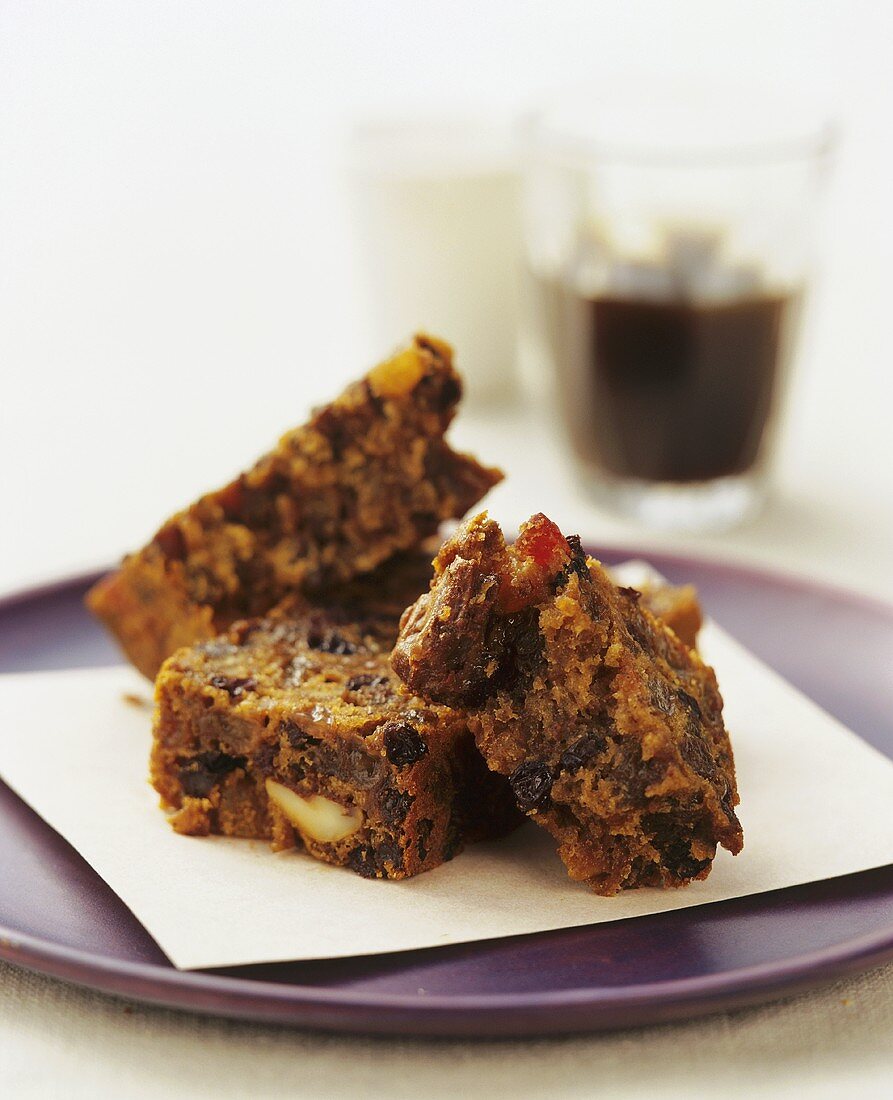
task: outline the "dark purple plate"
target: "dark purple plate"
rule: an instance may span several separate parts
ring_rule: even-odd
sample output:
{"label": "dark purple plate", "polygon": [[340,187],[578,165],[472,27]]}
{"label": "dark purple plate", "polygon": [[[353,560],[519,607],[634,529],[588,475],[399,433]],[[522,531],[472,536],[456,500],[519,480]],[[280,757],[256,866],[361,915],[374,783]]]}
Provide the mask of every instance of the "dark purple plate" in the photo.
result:
{"label": "dark purple plate", "polygon": [[[651,1023],[749,1004],[809,987],[893,959],[893,867],[743,899],[615,923],[427,950],[325,962],[275,964],[202,972],[178,972],[120,900],[71,847],[0,782],[0,958],[100,990],[150,1002],[227,1016],[337,1030],[425,1035],[520,1036]],[[648,558],[673,581],[693,580],[715,619],[803,691],[885,753],[893,757],[893,678],[888,667],[893,639],[893,609],[846,593],[780,576],[718,564],[649,553]],[[83,610],[81,597],[92,578],[81,578],[0,601],[0,672],[100,665],[118,660],[111,643]],[[614,550],[600,555],[608,562],[637,555]]]}

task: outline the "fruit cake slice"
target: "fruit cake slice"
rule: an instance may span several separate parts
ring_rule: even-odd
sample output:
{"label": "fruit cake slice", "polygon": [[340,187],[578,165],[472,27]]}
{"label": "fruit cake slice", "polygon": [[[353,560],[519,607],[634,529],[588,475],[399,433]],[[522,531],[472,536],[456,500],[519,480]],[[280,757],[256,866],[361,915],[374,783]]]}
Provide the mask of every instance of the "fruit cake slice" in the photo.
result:
{"label": "fruit cake slice", "polygon": [[349,867],[365,877],[401,878],[427,871],[455,855],[466,842],[501,835],[520,821],[507,781],[486,769],[461,711],[408,696],[389,668],[388,655],[396,636],[398,617],[386,592],[379,606],[362,611],[335,603],[310,607],[294,596],[269,618],[233,624],[221,638],[179,651],[165,662],[157,678],[151,775],[178,832],[269,838],[276,851],[300,845],[318,859]]}
{"label": "fruit cake slice", "polygon": [[408,348],[376,367],[330,404],[316,411],[308,423],[290,432],[250,470],[220,490],[207,495],[165,523],[146,547],[126,558],[119,570],[98,583],[87,596],[90,608],[115,635],[128,657],[146,675],[153,678],[163,659],[180,646],[212,638],[237,619],[265,614],[290,592],[326,587],[369,571],[399,551],[411,549],[436,531],[442,520],[461,517],[503,475],[450,448],[444,437],[462,391],[448,344],[418,335]]}
{"label": "fruit cake slice", "polygon": [[736,853],[742,848],[742,832],[734,808],[738,801],[732,752],[722,718],[722,702],[713,671],[642,605],[638,591],[616,587],[598,563],[585,557],[575,536],[567,540],[549,519],[537,514],[523,528],[515,546],[507,547],[498,525],[482,514],[466,523],[440,550],[430,591],[405,613],[391,664],[411,691],[428,700],[468,709],[471,728],[490,768],[508,777],[519,808],[552,833],[571,877],[606,895],[639,885],[679,886],[709,873],[718,843]]}
{"label": "fruit cake slice", "polygon": [[679,639],[690,648],[696,648],[698,635],[703,623],[703,615],[696,589],[691,584],[678,586],[650,582],[643,585],[641,589],[641,602],[650,613],[672,629]]}
{"label": "fruit cake slice", "polygon": [[703,613],[695,587],[690,584],[675,586],[662,579],[641,562],[642,568],[648,570],[641,579],[625,581],[622,577],[628,566],[635,566],[634,572],[639,572],[639,563],[627,563],[615,571],[612,567],[606,571],[615,584],[632,586],[640,592],[642,605],[653,615],[672,629],[679,639],[690,648],[696,648],[698,635],[703,624]]}

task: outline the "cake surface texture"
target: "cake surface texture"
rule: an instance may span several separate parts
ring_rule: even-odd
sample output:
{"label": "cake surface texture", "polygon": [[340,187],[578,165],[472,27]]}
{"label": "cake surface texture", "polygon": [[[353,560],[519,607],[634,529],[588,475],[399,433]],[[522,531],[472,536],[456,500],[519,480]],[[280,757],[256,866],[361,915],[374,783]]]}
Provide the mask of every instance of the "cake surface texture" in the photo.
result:
{"label": "cake surface texture", "polygon": [[[476,748],[463,711],[408,696],[389,667],[388,656],[396,637],[399,610],[407,604],[393,578],[374,598],[354,584],[350,604],[331,600],[310,605],[295,595],[268,618],[235,623],[219,638],[180,650],[165,662],[157,678],[151,776],[177,831],[194,835],[219,834],[269,839],[276,851],[301,846],[318,859],[347,867],[366,877],[404,878],[432,868],[452,858],[468,842],[501,835],[521,821],[505,778],[489,772]],[[404,565],[404,581],[413,576],[412,562]],[[417,596],[425,581],[420,578],[412,593]]]}
{"label": "cake surface texture", "polygon": [[654,616],[670,627],[681,641],[690,648],[696,648],[698,635],[703,624],[703,612],[694,586],[689,584],[677,586],[666,583],[649,582],[640,586],[641,604]]}
{"label": "cake surface texture", "polygon": [[405,614],[391,664],[411,692],[429,701],[465,709],[479,749],[491,769],[507,777],[519,808],[553,835],[570,876],[606,896],[634,886],[680,886],[709,874],[718,844],[737,854],[744,837],[735,810],[738,800],[732,750],[722,717],[722,701],[713,671],[644,605],[639,591],[615,586],[599,563],[585,556],[576,537],[566,538],[543,514],[532,517],[513,546],[507,546],[499,526],[483,514],[465,523],[438,553],[431,588]]}
{"label": "cake surface texture", "polygon": [[292,593],[322,591],[371,571],[396,554],[416,548],[447,519],[461,517],[503,475],[450,448],[444,437],[463,390],[448,345],[431,337],[417,336],[408,347],[373,369],[331,403],[317,410],[306,424],[284,435],[275,449],[226,487],[208,494],[167,521],[144,548],[126,558],[119,569],[97,583],[88,595],[88,605],[113,633],[132,663],[150,679],[155,675],[163,660],[179,647],[212,638],[237,620],[264,615]]}

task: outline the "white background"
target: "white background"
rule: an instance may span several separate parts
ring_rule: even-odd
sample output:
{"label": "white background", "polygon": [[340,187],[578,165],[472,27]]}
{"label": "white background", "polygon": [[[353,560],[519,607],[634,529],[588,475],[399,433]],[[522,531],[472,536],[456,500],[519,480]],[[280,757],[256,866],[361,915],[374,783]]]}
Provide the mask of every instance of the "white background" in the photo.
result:
{"label": "white background", "polygon": [[[491,2],[44,3],[5,1],[0,7],[0,513],[0,589],[112,559],[145,539],[165,514],[234,472],[383,351],[366,338],[339,161],[345,127],[357,117],[431,108],[514,112],[560,84],[616,74],[679,74],[789,82],[833,103],[845,131],[824,226],[824,267],[812,303],[784,440],[777,503],[757,524],[723,538],[678,540],[699,552],[741,556],[893,595],[893,516],[890,373],[893,159],[893,4],[849,2]],[[465,415],[457,439],[507,467],[511,478],[492,500],[493,512],[509,524],[540,508],[594,540],[651,543],[653,537],[598,514],[568,481],[547,414],[528,414],[522,449],[514,412]]]}

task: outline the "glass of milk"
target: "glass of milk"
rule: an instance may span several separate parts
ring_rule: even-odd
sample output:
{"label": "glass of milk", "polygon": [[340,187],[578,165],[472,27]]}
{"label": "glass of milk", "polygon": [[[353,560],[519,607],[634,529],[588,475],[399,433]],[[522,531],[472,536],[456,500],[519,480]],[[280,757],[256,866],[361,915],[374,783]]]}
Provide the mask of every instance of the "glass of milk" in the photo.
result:
{"label": "glass of milk", "polygon": [[348,143],[347,160],[351,209],[370,341],[380,350],[398,345],[415,331],[428,331],[452,343],[471,405],[499,406],[515,396],[520,252],[519,180],[513,152],[511,127],[475,118],[423,118],[362,124],[354,127]]}

